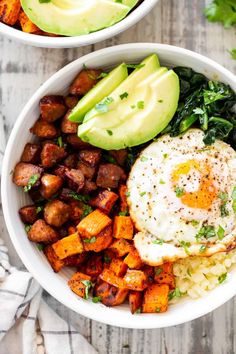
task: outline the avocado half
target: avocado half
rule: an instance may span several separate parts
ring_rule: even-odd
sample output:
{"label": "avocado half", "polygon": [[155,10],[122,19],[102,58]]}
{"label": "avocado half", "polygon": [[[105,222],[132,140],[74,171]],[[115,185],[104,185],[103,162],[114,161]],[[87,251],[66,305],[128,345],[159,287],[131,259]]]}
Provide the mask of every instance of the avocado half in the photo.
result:
{"label": "avocado half", "polygon": [[122,0],[118,2],[115,0],[48,0],[44,1],[36,0],[21,0],[21,4],[24,11],[33,23],[37,25],[43,31],[60,35],[71,36],[77,36],[100,30],[111,26],[123,19],[136,4],[137,4],[138,0]]}

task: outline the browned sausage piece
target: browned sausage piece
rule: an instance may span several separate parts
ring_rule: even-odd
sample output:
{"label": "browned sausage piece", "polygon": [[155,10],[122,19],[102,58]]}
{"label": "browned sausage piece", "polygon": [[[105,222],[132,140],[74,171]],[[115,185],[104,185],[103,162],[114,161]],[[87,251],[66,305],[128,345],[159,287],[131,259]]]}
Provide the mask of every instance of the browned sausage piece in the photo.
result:
{"label": "browned sausage piece", "polygon": [[58,227],[62,226],[69,218],[70,216],[70,206],[61,201],[57,199],[55,199],[47,203],[44,209],[44,218],[46,222],[50,225],[52,225]]}
{"label": "browned sausage piece", "polygon": [[98,78],[102,71],[100,70],[86,69],[81,71],[72,83],[69,90],[70,94],[79,96],[84,95],[98,82]]}
{"label": "browned sausage piece", "polygon": [[96,183],[87,179],[86,178],[85,183],[83,189],[83,193],[86,194],[88,194],[96,190],[97,188],[97,187]]}
{"label": "browned sausage piece", "polygon": [[68,201],[67,202],[75,200],[72,196],[74,192],[75,191],[71,191],[73,190],[67,188],[63,188],[60,194],[59,198],[64,201]]}
{"label": "browned sausage piece", "polygon": [[51,123],[46,122],[41,119],[38,119],[34,125],[30,130],[30,132],[34,134],[40,138],[47,139],[49,139],[57,137],[59,134],[59,133],[55,126]]}
{"label": "browned sausage piece", "polygon": [[99,168],[96,183],[99,187],[106,188],[117,188],[120,182],[125,180],[126,176],[124,170],[120,167],[116,165],[112,164],[103,164],[99,166]]}
{"label": "browned sausage piece", "polygon": [[88,150],[81,150],[79,153],[79,159],[84,163],[89,166],[94,167],[96,167],[99,162],[101,158],[101,150],[99,149],[92,149]]}
{"label": "browned sausage piece", "polygon": [[96,170],[96,168],[94,167],[89,166],[84,163],[81,161],[79,161],[77,165],[77,169],[78,169],[83,173],[84,177],[90,180],[94,177]]}
{"label": "browned sausage piece", "polygon": [[78,161],[77,156],[76,154],[72,154],[68,155],[66,159],[62,162],[67,168],[76,168],[77,166]]}
{"label": "browned sausage piece", "polygon": [[70,210],[70,220],[76,221],[79,222],[83,213],[84,204],[81,202],[74,200],[69,202]]}
{"label": "browned sausage piece", "polygon": [[62,96],[54,95],[48,95],[43,97],[40,101],[40,109],[42,120],[46,121],[50,123],[55,121],[59,118],[60,118],[66,113],[67,109],[66,104],[65,106],[64,100]]}
{"label": "browned sausage piece", "polygon": [[83,173],[80,170],[76,169],[72,169],[67,171],[66,170],[65,175],[66,175],[69,188],[77,192],[77,193],[83,189],[85,180],[84,177]]}
{"label": "browned sausage piece", "polygon": [[64,148],[51,143],[46,143],[43,147],[41,154],[41,162],[44,167],[49,168],[53,166],[66,157],[67,154]]}
{"label": "browned sausage piece", "polygon": [[96,197],[92,198],[89,202],[90,205],[95,208],[98,208],[104,212],[108,214],[109,214],[113,207],[115,203],[118,198],[118,195],[115,193],[111,191],[107,190],[102,190],[104,191],[100,191]]}
{"label": "browned sausage piece", "polygon": [[78,123],[71,122],[68,118],[69,115],[71,111],[68,111],[64,117],[62,118],[61,123],[61,131],[66,134],[73,134],[77,133],[78,127]]}
{"label": "browned sausage piece", "polygon": [[24,148],[21,158],[21,160],[22,162],[35,163],[37,164],[40,160],[40,158],[41,146],[37,144],[27,143]]}
{"label": "browned sausage piece", "polygon": [[57,165],[59,166],[54,169],[54,174],[60,177],[64,180],[66,179],[66,173],[69,169],[65,166],[61,165]]}
{"label": "browned sausage piece", "polygon": [[65,97],[64,96],[64,100],[66,105],[69,109],[73,109],[77,104],[78,102],[78,98],[74,96],[69,95]]}
{"label": "browned sausage piece", "polygon": [[40,183],[40,178],[43,171],[44,170],[40,167],[36,165],[22,162],[19,162],[15,167],[13,175],[13,181],[16,185],[24,187],[27,186],[31,177],[33,176],[37,177],[35,179],[36,181],[33,186],[38,186]]}
{"label": "browned sausage piece", "polygon": [[119,165],[123,166],[127,157],[128,153],[129,152],[125,149],[120,149],[122,150],[110,150],[109,153],[116,161]]}
{"label": "browned sausage piece", "polygon": [[57,241],[58,239],[58,234],[51,226],[47,225],[45,221],[43,219],[39,219],[33,224],[29,232],[28,233],[28,239],[34,242],[53,243]]}
{"label": "browned sausage piece", "polygon": [[38,217],[37,216],[37,207],[34,205],[28,205],[30,206],[25,206],[21,208],[20,207],[19,213],[20,217],[23,222],[28,224],[32,224],[36,221]]}
{"label": "browned sausage piece", "polygon": [[88,143],[81,140],[77,135],[78,134],[69,134],[71,135],[67,136],[67,140],[68,144],[69,144],[75,149],[85,149],[90,147],[92,146]]}
{"label": "browned sausage piece", "polygon": [[63,181],[64,180],[60,177],[55,175],[49,174],[44,174],[41,179],[41,184],[40,191],[43,197],[47,199],[51,198],[54,194],[58,192],[58,190],[62,187]]}

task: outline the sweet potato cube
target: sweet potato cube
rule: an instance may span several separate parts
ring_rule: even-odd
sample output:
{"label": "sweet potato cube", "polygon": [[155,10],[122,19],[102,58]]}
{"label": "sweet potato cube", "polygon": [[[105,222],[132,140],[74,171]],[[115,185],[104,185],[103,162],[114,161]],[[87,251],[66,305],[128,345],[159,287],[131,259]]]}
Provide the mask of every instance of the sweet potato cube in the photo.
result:
{"label": "sweet potato cube", "polygon": [[118,198],[118,195],[112,191],[104,190],[100,192],[99,192],[97,196],[95,198],[91,199],[89,204],[93,207],[99,208],[101,210],[107,214],[109,214],[114,204]]}
{"label": "sweet potato cube", "polygon": [[125,264],[123,260],[118,258],[113,258],[111,261],[109,268],[110,270],[114,272],[114,274],[120,277],[121,275],[121,277],[126,273],[127,269],[127,264]]}
{"label": "sweet potato cube", "polygon": [[99,252],[108,247],[112,242],[112,226],[110,225],[104,229],[97,235],[92,237],[92,238],[83,239],[83,242],[85,251],[90,251]]}
{"label": "sweet potato cube", "polygon": [[68,282],[68,284],[72,291],[82,298],[83,298],[87,299],[87,295],[88,291],[91,286],[91,277],[85,274],[78,272],[74,274]]}
{"label": "sweet potato cube", "polygon": [[99,280],[96,284],[94,288],[94,295],[100,298],[100,300],[104,305],[109,306],[116,306],[122,304],[125,300],[128,294],[128,290],[126,289],[121,289],[111,285],[106,282]]}
{"label": "sweet potato cube", "polygon": [[119,257],[122,257],[131,251],[132,247],[127,240],[126,240],[122,238],[116,240],[111,244],[109,248]]}
{"label": "sweet potato cube", "polygon": [[157,267],[155,267],[154,276],[154,281],[159,284],[165,284],[169,285],[170,289],[174,289],[175,287],[175,278],[173,272],[173,265],[171,262],[167,262]]}
{"label": "sweet potato cube", "polygon": [[128,269],[124,277],[124,280],[128,289],[138,291],[143,291],[147,286],[147,277],[145,273],[143,271],[139,270],[132,270]]}
{"label": "sweet potato cube", "polygon": [[116,238],[122,238],[131,240],[133,237],[133,223],[130,217],[128,216],[115,216],[114,220],[113,231],[113,236]]}
{"label": "sweet potato cube", "polygon": [[21,5],[20,0],[10,0],[12,1],[6,0],[1,0],[0,3],[0,22],[3,22],[7,24],[7,25],[14,26],[17,21],[20,13]]}
{"label": "sweet potato cube", "polygon": [[87,216],[77,225],[77,229],[80,235],[84,238],[90,238],[99,234],[101,231],[112,223],[112,220],[105,214],[98,209],[97,209],[91,213]]}
{"label": "sweet potato cube", "polygon": [[143,264],[141,259],[137,250],[133,247],[129,253],[125,258],[124,261],[128,266],[131,269],[140,269]]}
{"label": "sweet potato cube", "polygon": [[56,254],[52,246],[50,245],[49,245],[45,247],[43,251],[47,259],[54,271],[55,272],[59,272],[64,265],[63,259],[62,261]]}
{"label": "sweet potato cube", "polygon": [[128,210],[127,195],[127,186],[125,185],[120,185],[119,189],[120,205],[120,209],[122,212],[126,212]]}
{"label": "sweet potato cube", "polygon": [[143,293],[139,291],[130,291],[129,296],[129,303],[130,309],[132,314],[136,313],[141,312],[142,304]]}
{"label": "sweet potato cube", "polygon": [[147,313],[159,313],[167,311],[168,305],[168,300],[169,286],[165,284],[152,284],[145,290],[144,294],[144,298],[142,308],[142,312]]}
{"label": "sweet potato cube", "polygon": [[72,266],[76,267],[81,266],[82,262],[83,264],[87,258],[87,254],[86,252],[82,252],[82,253],[70,256],[67,257],[63,259],[63,262],[65,266]]}
{"label": "sweet potato cube", "polygon": [[102,257],[101,255],[94,254],[90,256],[89,257],[87,262],[86,262],[84,270],[85,270],[85,273],[92,277],[92,279],[96,280],[103,270],[103,266]]}
{"label": "sweet potato cube", "polygon": [[21,10],[19,15],[19,19],[20,25],[22,29],[22,31],[28,33],[36,34],[41,30],[31,21],[23,10]]}
{"label": "sweet potato cube", "polygon": [[76,233],[63,238],[52,245],[53,248],[55,252],[60,259],[63,259],[69,256],[70,256],[84,252],[83,251],[83,245],[79,236],[77,233]]}
{"label": "sweet potato cube", "polygon": [[101,274],[100,275],[100,279],[101,279],[106,282],[114,286],[122,289],[126,289],[128,288],[124,279],[116,275],[115,274],[114,272],[109,269],[105,268]]}

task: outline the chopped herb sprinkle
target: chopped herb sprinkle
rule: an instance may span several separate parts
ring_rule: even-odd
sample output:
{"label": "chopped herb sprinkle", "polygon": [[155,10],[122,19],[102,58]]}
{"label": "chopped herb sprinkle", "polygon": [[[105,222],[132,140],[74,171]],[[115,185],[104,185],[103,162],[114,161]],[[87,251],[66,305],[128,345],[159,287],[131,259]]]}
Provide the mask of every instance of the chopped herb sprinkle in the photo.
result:
{"label": "chopped herb sprinkle", "polygon": [[123,100],[123,99],[128,97],[128,93],[126,92],[125,92],[120,95],[120,99]]}
{"label": "chopped herb sprinkle", "polygon": [[225,273],[221,274],[218,278],[218,280],[219,284],[223,283],[226,279],[227,277],[227,273]]}
{"label": "chopped herb sprinkle", "polygon": [[33,176],[32,174],[30,178],[29,178],[27,186],[24,187],[24,192],[26,192],[30,191],[32,187],[36,184],[40,177],[40,175],[38,174],[34,174]]}

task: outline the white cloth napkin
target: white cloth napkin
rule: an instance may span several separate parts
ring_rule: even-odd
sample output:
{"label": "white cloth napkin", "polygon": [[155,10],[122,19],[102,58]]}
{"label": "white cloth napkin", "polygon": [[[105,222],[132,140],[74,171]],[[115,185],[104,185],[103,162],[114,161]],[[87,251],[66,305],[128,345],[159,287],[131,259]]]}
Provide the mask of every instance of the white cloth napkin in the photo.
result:
{"label": "white cloth napkin", "polygon": [[0,354],[80,354],[95,354],[98,352],[77,331],[55,313],[46,303],[42,298],[42,289],[39,285],[28,272],[18,270],[9,264],[8,253],[7,249],[3,244],[3,242],[0,238]]}

